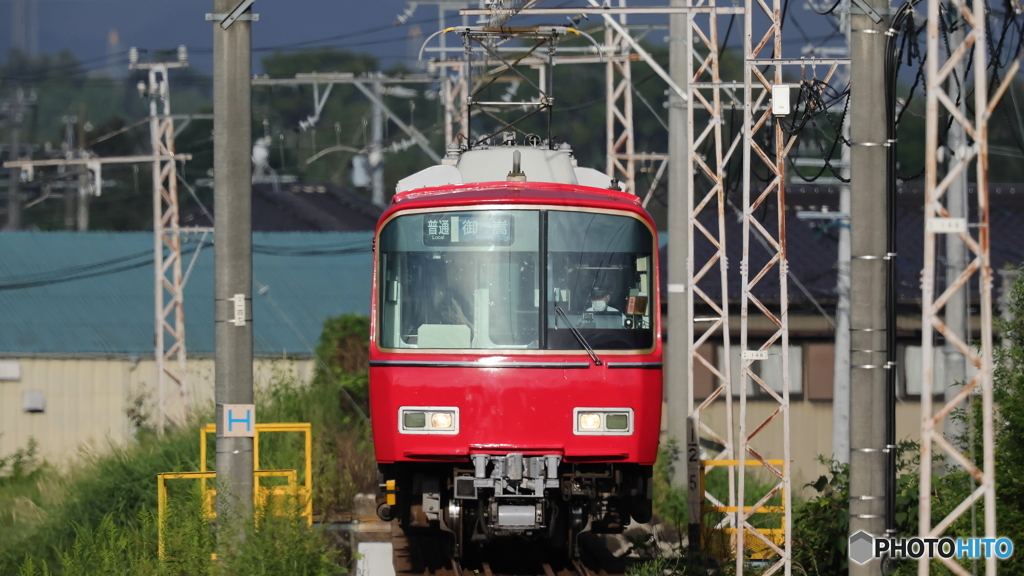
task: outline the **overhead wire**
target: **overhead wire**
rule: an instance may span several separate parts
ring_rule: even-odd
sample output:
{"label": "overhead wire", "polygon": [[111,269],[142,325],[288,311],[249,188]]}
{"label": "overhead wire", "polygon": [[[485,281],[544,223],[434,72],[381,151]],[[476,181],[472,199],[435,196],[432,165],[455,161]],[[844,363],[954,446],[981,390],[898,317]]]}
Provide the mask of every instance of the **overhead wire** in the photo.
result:
{"label": "overhead wire", "polygon": [[[922,0],[908,0],[898,7],[890,23],[890,32],[886,38],[884,57],[884,101],[887,132],[886,163],[886,252],[885,263],[886,357],[885,384],[886,389],[885,424],[886,445],[890,447],[885,458],[885,522],[887,534],[894,534],[896,530],[896,514],[897,466],[896,451],[892,448],[896,445],[897,356],[898,258],[897,229],[897,181],[898,141],[897,88],[902,58],[901,49],[900,37],[914,33],[912,44],[916,44],[917,32],[914,25],[914,6]],[[882,570],[891,569],[887,564],[883,564]]]}
{"label": "overhead wire", "polygon": [[[129,49],[110,54],[74,61],[58,67],[48,68],[34,75],[18,76],[14,75],[0,76],[0,81],[34,83],[63,80],[111,68],[125,67],[128,63]],[[395,23],[319,38],[275,45],[252,47],[252,53],[280,51],[308,48],[345,48],[396,42],[402,38],[390,38],[347,44],[325,44],[321,46],[316,44],[354,38],[413,24],[427,24],[439,21],[439,16],[400,23]],[[212,47],[189,48],[191,54],[212,54]],[[170,51],[172,50],[147,49],[138,49],[139,53]],[[88,66],[96,63],[100,66]],[[212,84],[212,78],[206,81]]]}
{"label": "overhead wire", "polygon": [[[50,67],[41,72],[49,76],[54,74],[59,75],[63,73],[76,71],[81,72],[93,71],[111,66],[112,59],[127,62],[127,55],[129,51],[125,50],[100,57],[89,58],[82,60],[75,60],[60,66]],[[31,76],[1,75],[0,82],[23,82],[30,83],[38,81],[39,75]],[[98,62],[104,62],[105,64],[99,68],[85,69],[81,69],[81,66]],[[139,51],[145,54],[145,49]]]}
{"label": "overhead wire", "polygon": [[[42,287],[114,274],[153,265],[153,250],[142,251],[87,264],[53,269],[40,272],[4,277],[0,277],[0,291]],[[372,247],[363,242],[348,245],[294,246],[279,246],[267,244],[253,244],[253,253],[269,256],[301,257],[306,256],[336,256],[368,253],[372,251]],[[187,245],[182,247],[182,255],[190,254],[196,247]]]}
{"label": "overhead wire", "polygon": [[823,11],[819,11],[812,3],[808,2],[807,5],[812,11],[819,15],[828,15],[834,12],[844,0],[835,0],[835,2],[828,8]]}

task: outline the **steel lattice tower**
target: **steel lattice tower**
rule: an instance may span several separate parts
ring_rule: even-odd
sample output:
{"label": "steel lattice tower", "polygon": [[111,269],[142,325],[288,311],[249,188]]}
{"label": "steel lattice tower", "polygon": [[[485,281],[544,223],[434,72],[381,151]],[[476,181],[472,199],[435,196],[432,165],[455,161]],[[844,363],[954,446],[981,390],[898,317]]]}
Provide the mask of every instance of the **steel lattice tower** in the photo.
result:
{"label": "steel lattice tower", "polygon": [[[983,507],[983,537],[996,538],[994,439],[992,300],[993,273],[990,264],[990,213],[988,187],[988,121],[1000,98],[1012,81],[1019,66],[1019,59],[1010,67],[1002,84],[990,98],[988,94],[986,26],[986,3],[976,0],[970,8],[960,0],[950,0],[945,9],[954,13],[958,22],[968,28],[961,46],[951,46],[952,54],[943,64],[939,39],[940,1],[929,0],[927,16],[927,67],[924,264],[922,275],[922,342],[920,536],[934,538],[942,535],[948,527],[980,501]],[[932,494],[933,454],[936,450],[971,475],[978,485],[951,513],[936,523],[932,517]],[[957,395],[936,410],[932,403],[935,386],[933,368],[936,332],[971,364],[977,368],[977,374],[966,382]],[[945,307],[952,295],[975,279],[980,293],[980,346],[974,347],[949,330],[944,320]],[[979,396],[982,421],[982,454],[965,454],[937,429],[964,400]],[[970,261],[956,280],[943,288],[936,288],[937,250],[938,235],[956,234],[967,248]],[[977,202],[975,211],[962,218],[952,218],[943,203],[944,195],[956,177],[973,167],[976,175]],[[945,114],[961,126],[973,144],[951,159],[947,173],[940,178],[938,171],[939,124],[946,121]],[[973,65],[974,110],[972,114],[962,114],[943,85],[958,65]],[[941,559],[955,574],[966,576],[971,573],[952,559]],[[986,576],[996,576],[996,557],[989,554],[984,563]],[[922,557],[917,572],[922,576],[930,574],[931,561]],[[966,78],[958,80],[966,86]]]}

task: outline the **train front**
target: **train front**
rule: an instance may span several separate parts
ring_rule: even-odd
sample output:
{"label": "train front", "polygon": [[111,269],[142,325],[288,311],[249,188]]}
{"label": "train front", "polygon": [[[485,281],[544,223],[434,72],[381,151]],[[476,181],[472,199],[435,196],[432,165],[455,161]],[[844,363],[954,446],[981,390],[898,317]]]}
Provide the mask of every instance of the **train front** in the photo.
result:
{"label": "train front", "polygon": [[571,184],[508,181],[471,183],[399,193],[377,229],[370,381],[373,434],[381,487],[378,512],[383,519],[397,518],[404,530],[452,532],[455,553],[498,536],[516,535],[540,538],[572,548],[575,535],[583,531],[618,532],[632,519],[643,522],[651,516],[651,469],[656,457],[662,402],[661,354],[657,294],[657,242],[651,219],[631,194]]}

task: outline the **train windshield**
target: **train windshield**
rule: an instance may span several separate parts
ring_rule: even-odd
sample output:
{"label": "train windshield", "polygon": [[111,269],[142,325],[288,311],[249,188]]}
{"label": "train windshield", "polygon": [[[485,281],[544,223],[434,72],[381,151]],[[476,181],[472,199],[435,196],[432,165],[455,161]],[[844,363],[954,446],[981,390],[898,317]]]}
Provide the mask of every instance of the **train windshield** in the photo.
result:
{"label": "train windshield", "polygon": [[547,279],[546,349],[575,350],[583,348],[568,326],[574,326],[593,348],[606,350],[625,349],[648,349],[653,347],[653,328],[651,318],[651,299],[653,237],[649,229],[639,220],[629,217],[597,213],[552,211],[547,213]]}
{"label": "train windshield", "polygon": [[653,266],[653,236],[638,219],[618,215],[562,211],[511,210],[435,212],[398,216],[381,231],[378,294],[379,341],[382,348],[583,350],[569,328],[570,324],[596,349],[648,349],[654,346],[650,296]]}

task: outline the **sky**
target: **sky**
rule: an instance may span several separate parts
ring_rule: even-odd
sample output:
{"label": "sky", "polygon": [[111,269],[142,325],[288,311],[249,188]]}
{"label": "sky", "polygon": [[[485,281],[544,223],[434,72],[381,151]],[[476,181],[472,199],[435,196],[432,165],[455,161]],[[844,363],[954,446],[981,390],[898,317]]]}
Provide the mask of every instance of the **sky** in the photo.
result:
{"label": "sky", "polygon": [[[190,49],[190,64],[208,73],[213,69],[210,54],[212,23],[205,21],[205,15],[212,11],[212,0],[36,0],[38,4],[38,39],[40,52],[53,53],[67,47],[91,68],[105,67],[109,32],[116,30],[122,51],[134,46],[142,49],[168,49],[183,44]],[[419,24],[427,34],[437,29],[437,11],[431,6],[421,6],[406,26],[391,27],[408,4],[404,0],[257,0],[253,9],[261,18],[253,27],[254,72],[259,72],[260,49],[304,43],[309,46],[326,45],[373,53],[381,59],[384,67],[408,58],[409,48],[406,38],[411,25]],[[809,42],[818,43],[833,32],[827,17],[816,16],[805,9],[803,0],[793,0],[785,33],[787,56],[798,56],[800,48]],[[0,51],[11,46],[12,0],[0,0]],[[548,0],[543,6],[584,5],[582,0]],[[635,0],[630,5],[666,5],[666,0]],[[731,44],[741,39],[738,21],[731,35]],[[654,32],[648,39],[659,44],[665,32]]]}
{"label": "sky", "polygon": [[[184,43],[190,50],[190,63],[205,71],[211,71],[210,49],[213,23],[205,21],[205,14],[212,12],[213,0],[38,0],[39,50],[50,54],[64,48],[70,48],[80,60],[100,62],[106,56],[108,35],[116,29],[122,51],[134,46],[142,49],[168,49]],[[261,18],[253,27],[253,48],[285,45],[361,32],[365,30],[390,26],[406,6],[405,0],[257,0],[253,9]],[[408,26],[332,41],[333,45],[372,52],[387,57],[386,65],[407,56],[405,38]],[[5,53],[11,44],[12,0],[0,0],[0,49]],[[414,19],[431,20],[437,14],[420,7]],[[427,26],[433,27],[437,24],[431,21]]]}

